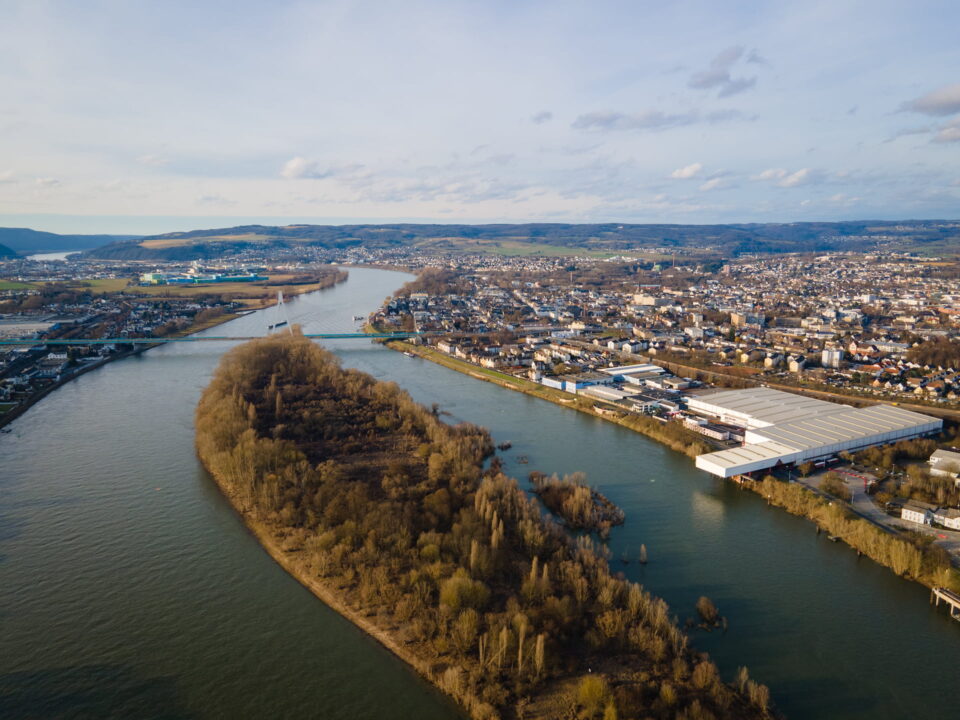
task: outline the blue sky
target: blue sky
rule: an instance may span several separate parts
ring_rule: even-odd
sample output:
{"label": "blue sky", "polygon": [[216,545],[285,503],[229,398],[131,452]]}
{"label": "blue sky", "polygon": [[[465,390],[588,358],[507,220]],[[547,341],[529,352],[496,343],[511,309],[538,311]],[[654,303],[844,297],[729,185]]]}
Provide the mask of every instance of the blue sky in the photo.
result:
{"label": "blue sky", "polygon": [[748,222],[859,218],[960,218],[960,5],[954,2],[617,2],[405,0],[394,2],[181,2],[0,0],[0,223],[63,231],[158,232],[219,224],[223,220],[347,222],[364,221]]}

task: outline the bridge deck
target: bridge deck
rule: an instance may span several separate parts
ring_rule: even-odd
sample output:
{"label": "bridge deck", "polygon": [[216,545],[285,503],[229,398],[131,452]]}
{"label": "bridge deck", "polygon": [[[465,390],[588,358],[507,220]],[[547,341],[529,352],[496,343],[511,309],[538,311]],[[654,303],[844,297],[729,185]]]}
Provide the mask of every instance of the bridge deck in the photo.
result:
{"label": "bridge deck", "polygon": [[[0,339],[0,346],[65,345],[142,344],[153,344],[179,342],[239,342],[253,340],[268,336],[199,336],[190,335],[181,337],[111,338],[74,338],[52,339]],[[432,333],[404,332],[394,333],[320,333],[304,334],[304,337],[311,339],[406,339],[431,335]]]}

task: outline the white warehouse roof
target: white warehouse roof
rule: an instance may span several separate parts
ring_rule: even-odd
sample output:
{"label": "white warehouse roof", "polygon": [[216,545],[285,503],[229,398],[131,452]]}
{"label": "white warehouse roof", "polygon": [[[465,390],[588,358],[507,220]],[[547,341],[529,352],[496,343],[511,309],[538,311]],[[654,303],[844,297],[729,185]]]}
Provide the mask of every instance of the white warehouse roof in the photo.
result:
{"label": "white warehouse roof", "polygon": [[638,395],[637,391],[630,392],[611,387],[601,386],[590,386],[579,390],[577,394],[585,395],[608,401],[618,401],[627,399]]}
{"label": "white warehouse roof", "polygon": [[662,367],[651,364],[634,364],[636,365],[621,366],[605,368],[600,368],[599,371],[613,375],[621,375],[643,373],[647,373],[659,375],[666,372]]}
{"label": "white warehouse roof", "polygon": [[792,462],[797,453],[793,448],[774,442],[763,442],[765,443],[750,444],[717,452],[700,455],[696,459],[696,466],[713,474],[722,477],[728,477],[774,466],[779,462]]}
{"label": "white warehouse roof", "polygon": [[812,416],[843,411],[847,406],[768,388],[759,387],[740,390],[723,391],[692,397],[688,400],[688,407],[692,410],[720,417],[726,421],[749,428],[758,428]]}
{"label": "white warehouse roof", "polygon": [[941,429],[943,420],[889,405],[878,405],[860,408],[817,400],[765,388],[751,390],[723,391],[689,400],[688,406],[746,426],[745,443],[742,447],[697,456],[696,466],[723,478],[773,467],[780,463],[797,463],[812,459],[824,458],[846,450],[853,450],[933,433]]}
{"label": "white warehouse roof", "polygon": [[878,405],[860,409],[847,406],[838,406],[842,411],[747,431],[744,438],[747,443],[759,443],[769,441],[781,442],[799,450],[814,450],[822,447],[861,441],[865,438],[879,437],[871,443],[886,442],[888,435],[890,441],[903,437],[905,433],[915,434],[937,430],[942,426],[942,421],[931,417],[888,405]]}

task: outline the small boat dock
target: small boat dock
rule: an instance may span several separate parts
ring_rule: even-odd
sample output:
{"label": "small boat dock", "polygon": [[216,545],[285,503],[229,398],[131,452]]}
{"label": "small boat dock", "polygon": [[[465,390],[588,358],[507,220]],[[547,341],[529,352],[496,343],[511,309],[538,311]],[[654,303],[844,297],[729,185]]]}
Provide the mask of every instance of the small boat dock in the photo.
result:
{"label": "small boat dock", "polygon": [[947,603],[950,609],[950,614],[951,618],[960,621],[960,594],[946,588],[939,587],[933,589],[931,595],[931,603],[938,607],[941,600]]}

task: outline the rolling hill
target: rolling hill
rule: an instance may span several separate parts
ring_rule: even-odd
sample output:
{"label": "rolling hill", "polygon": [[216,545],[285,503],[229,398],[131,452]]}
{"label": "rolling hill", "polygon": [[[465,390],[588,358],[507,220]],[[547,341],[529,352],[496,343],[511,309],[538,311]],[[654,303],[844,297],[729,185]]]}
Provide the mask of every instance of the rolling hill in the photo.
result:
{"label": "rolling hill", "polygon": [[0,258],[13,257],[17,256],[16,252],[10,248],[4,245],[0,244]]}
{"label": "rolling hill", "polygon": [[23,228],[0,228],[0,243],[23,255],[39,253],[82,251],[89,250],[105,244],[132,239],[137,236],[97,235],[64,235]]}
{"label": "rolling hill", "polygon": [[256,246],[263,249],[307,246],[332,249],[353,247],[384,248],[410,246],[441,253],[469,252],[474,253],[564,255],[571,254],[619,254],[645,248],[662,248],[666,253],[675,248],[696,248],[717,256],[735,257],[743,254],[872,249],[878,246],[913,249],[929,246],[939,252],[960,250],[960,223],[949,221],[849,221],[776,224],[687,225],[647,224],[570,224],[548,223],[469,225],[430,224],[241,226],[164,234],[111,243],[90,252],[90,257],[135,260],[190,260],[235,254]]}

